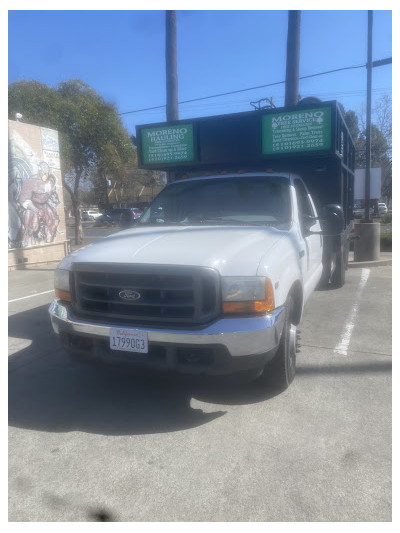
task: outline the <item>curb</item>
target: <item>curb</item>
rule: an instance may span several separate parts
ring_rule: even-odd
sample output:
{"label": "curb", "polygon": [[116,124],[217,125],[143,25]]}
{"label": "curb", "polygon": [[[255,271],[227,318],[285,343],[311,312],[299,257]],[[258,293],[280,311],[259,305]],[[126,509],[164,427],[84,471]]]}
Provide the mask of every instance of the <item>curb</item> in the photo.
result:
{"label": "curb", "polygon": [[349,268],[375,267],[384,266],[392,266],[392,253],[381,253],[381,258],[377,260],[356,262],[352,259],[354,259],[354,254],[350,254],[348,265]]}
{"label": "curb", "polygon": [[350,268],[373,267],[386,266],[392,265],[392,259],[387,259],[383,260],[370,261],[360,262],[349,262],[348,265],[349,269]]}

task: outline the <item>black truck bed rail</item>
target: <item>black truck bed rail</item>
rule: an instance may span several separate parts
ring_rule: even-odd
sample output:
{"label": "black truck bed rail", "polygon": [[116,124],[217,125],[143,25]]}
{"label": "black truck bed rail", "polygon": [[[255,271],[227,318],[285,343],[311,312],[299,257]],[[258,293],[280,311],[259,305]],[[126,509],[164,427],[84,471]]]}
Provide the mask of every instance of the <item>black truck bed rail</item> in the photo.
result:
{"label": "black truck bed rail", "polygon": [[318,204],[339,203],[343,208],[347,225],[352,218],[355,156],[354,144],[336,100],[330,101],[263,110],[137,126],[138,164],[140,168],[167,171],[174,174],[174,180],[189,175],[211,172],[230,172],[264,170],[292,172],[301,175]]}

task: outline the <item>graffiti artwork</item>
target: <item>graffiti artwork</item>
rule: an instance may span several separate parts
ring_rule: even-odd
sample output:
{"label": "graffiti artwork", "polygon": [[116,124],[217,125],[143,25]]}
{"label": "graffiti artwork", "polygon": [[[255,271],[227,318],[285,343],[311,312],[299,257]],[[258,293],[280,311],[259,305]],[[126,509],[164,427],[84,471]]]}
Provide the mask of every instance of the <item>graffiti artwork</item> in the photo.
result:
{"label": "graffiti artwork", "polygon": [[[57,179],[48,163],[37,156],[34,151],[19,135],[15,134],[10,140],[8,192],[9,221],[8,242],[9,249],[51,243],[55,240],[60,219],[57,213],[57,206],[61,203],[57,191]],[[42,157],[47,157],[42,153]],[[54,152],[58,157],[58,152]]]}

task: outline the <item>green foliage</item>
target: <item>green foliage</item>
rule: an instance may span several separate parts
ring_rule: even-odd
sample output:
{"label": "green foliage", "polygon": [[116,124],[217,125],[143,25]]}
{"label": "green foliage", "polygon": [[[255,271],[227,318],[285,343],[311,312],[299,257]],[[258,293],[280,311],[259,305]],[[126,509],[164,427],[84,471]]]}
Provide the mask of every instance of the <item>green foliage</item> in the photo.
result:
{"label": "green foliage", "polygon": [[[383,251],[392,251],[392,232],[381,232],[380,237],[380,250]],[[354,240],[350,240],[349,247],[350,251],[354,251]],[[354,236],[354,232],[352,235]]]}
{"label": "green foliage", "polygon": [[[355,143],[359,136],[359,123],[358,118],[355,112],[350,110],[343,113],[346,124],[352,137]],[[344,111],[344,107],[343,110]]]}
{"label": "green foliage", "polygon": [[136,153],[128,133],[123,126],[115,106],[108,103],[88,85],[80,80],[72,80],[58,84],[54,89],[35,81],[25,81],[12,83],[9,87],[9,119],[15,119],[15,113],[22,113],[24,122],[58,130],[60,138],[60,154],[63,183],[70,195],[74,210],[78,212],[81,181],[95,174],[112,175],[116,181],[124,174],[126,166],[135,163]]}
{"label": "green foliage", "polygon": [[385,214],[381,219],[381,223],[386,224],[391,224],[392,222],[392,214]]}
{"label": "green foliage", "polygon": [[392,251],[392,232],[385,232],[380,234],[380,247],[381,251]]}
{"label": "green foliage", "polygon": [[[388,202],[392,196],[392,109],[391,98],[385,94],[378,102],[376,106],[373,122],[371,125],[371,167],[378,167],[382,169],[382,185],[381,194]],[[366,168],[366,128],[361,119],[354,111],[345,111],[342,105],[339,105],[341,109],[355,145],[355,164],[357,169]]]}
{"label": "green foliage", "polygon": [[58,130],[61,138],[61,154],[64,173],[71,174],[75,177],[83,177],[88,175],[95,167],[118,173],[124,164],[131,163],[135,158],[135,152],[127,132],[123,126],[116,109],[112,104],[107,103],[92,89],[86,84],[78,79],[58,84],[54,89],[34,81],[26,81],[13,83],[9,87],[9,118],[14,119],[16,112],[22,113],[24,122],[47,127]]}
{"label": "green foliage", "polygon": [[23,121],[27,123],[35,124],[39,126],[53,129],[57,129],[59,124],[58,117],[58,111],[60,104],[60,98],[56,91],[45,85],[36,81],[23,81],[10,84],[8,90],[8,106],[9,110],[8,115],[10,120],[15,120],[15,114],[20,112],[23,116]]}

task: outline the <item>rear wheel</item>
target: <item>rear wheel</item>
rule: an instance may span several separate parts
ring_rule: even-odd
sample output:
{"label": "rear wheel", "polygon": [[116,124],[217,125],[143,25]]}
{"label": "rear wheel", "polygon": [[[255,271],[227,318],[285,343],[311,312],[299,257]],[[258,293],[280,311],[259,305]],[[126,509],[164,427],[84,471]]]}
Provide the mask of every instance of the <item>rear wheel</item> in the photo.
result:
{"label": "rear wheel", "polygon": [[336,251],[335,263],[335,267],[332,274],[331,279],[331,286],[334,288],[340,288],[344,285],[345,281],[345,272],[346,268],[344,255],[342,250]]}
{"label": "rear wheel", "polygon": [[295,377],[296,369],[297,333],[297,328],[292,322],[294,314],[294,302],[293,297],[289,295],[285,305],[285,316],[283,329],[278,350],[272,361],[267,364],[261,376],[261,380],[272,386],[281,390],[286,390]]}
{"label": "rear wheel", "polygon": [[340,249],[330,254],[330,258],[324,260],[323,270],[319,286],[320,289],[332,289],[341,288],[345,282],[345,272],[348,266],[348,248],[344,250]]}

